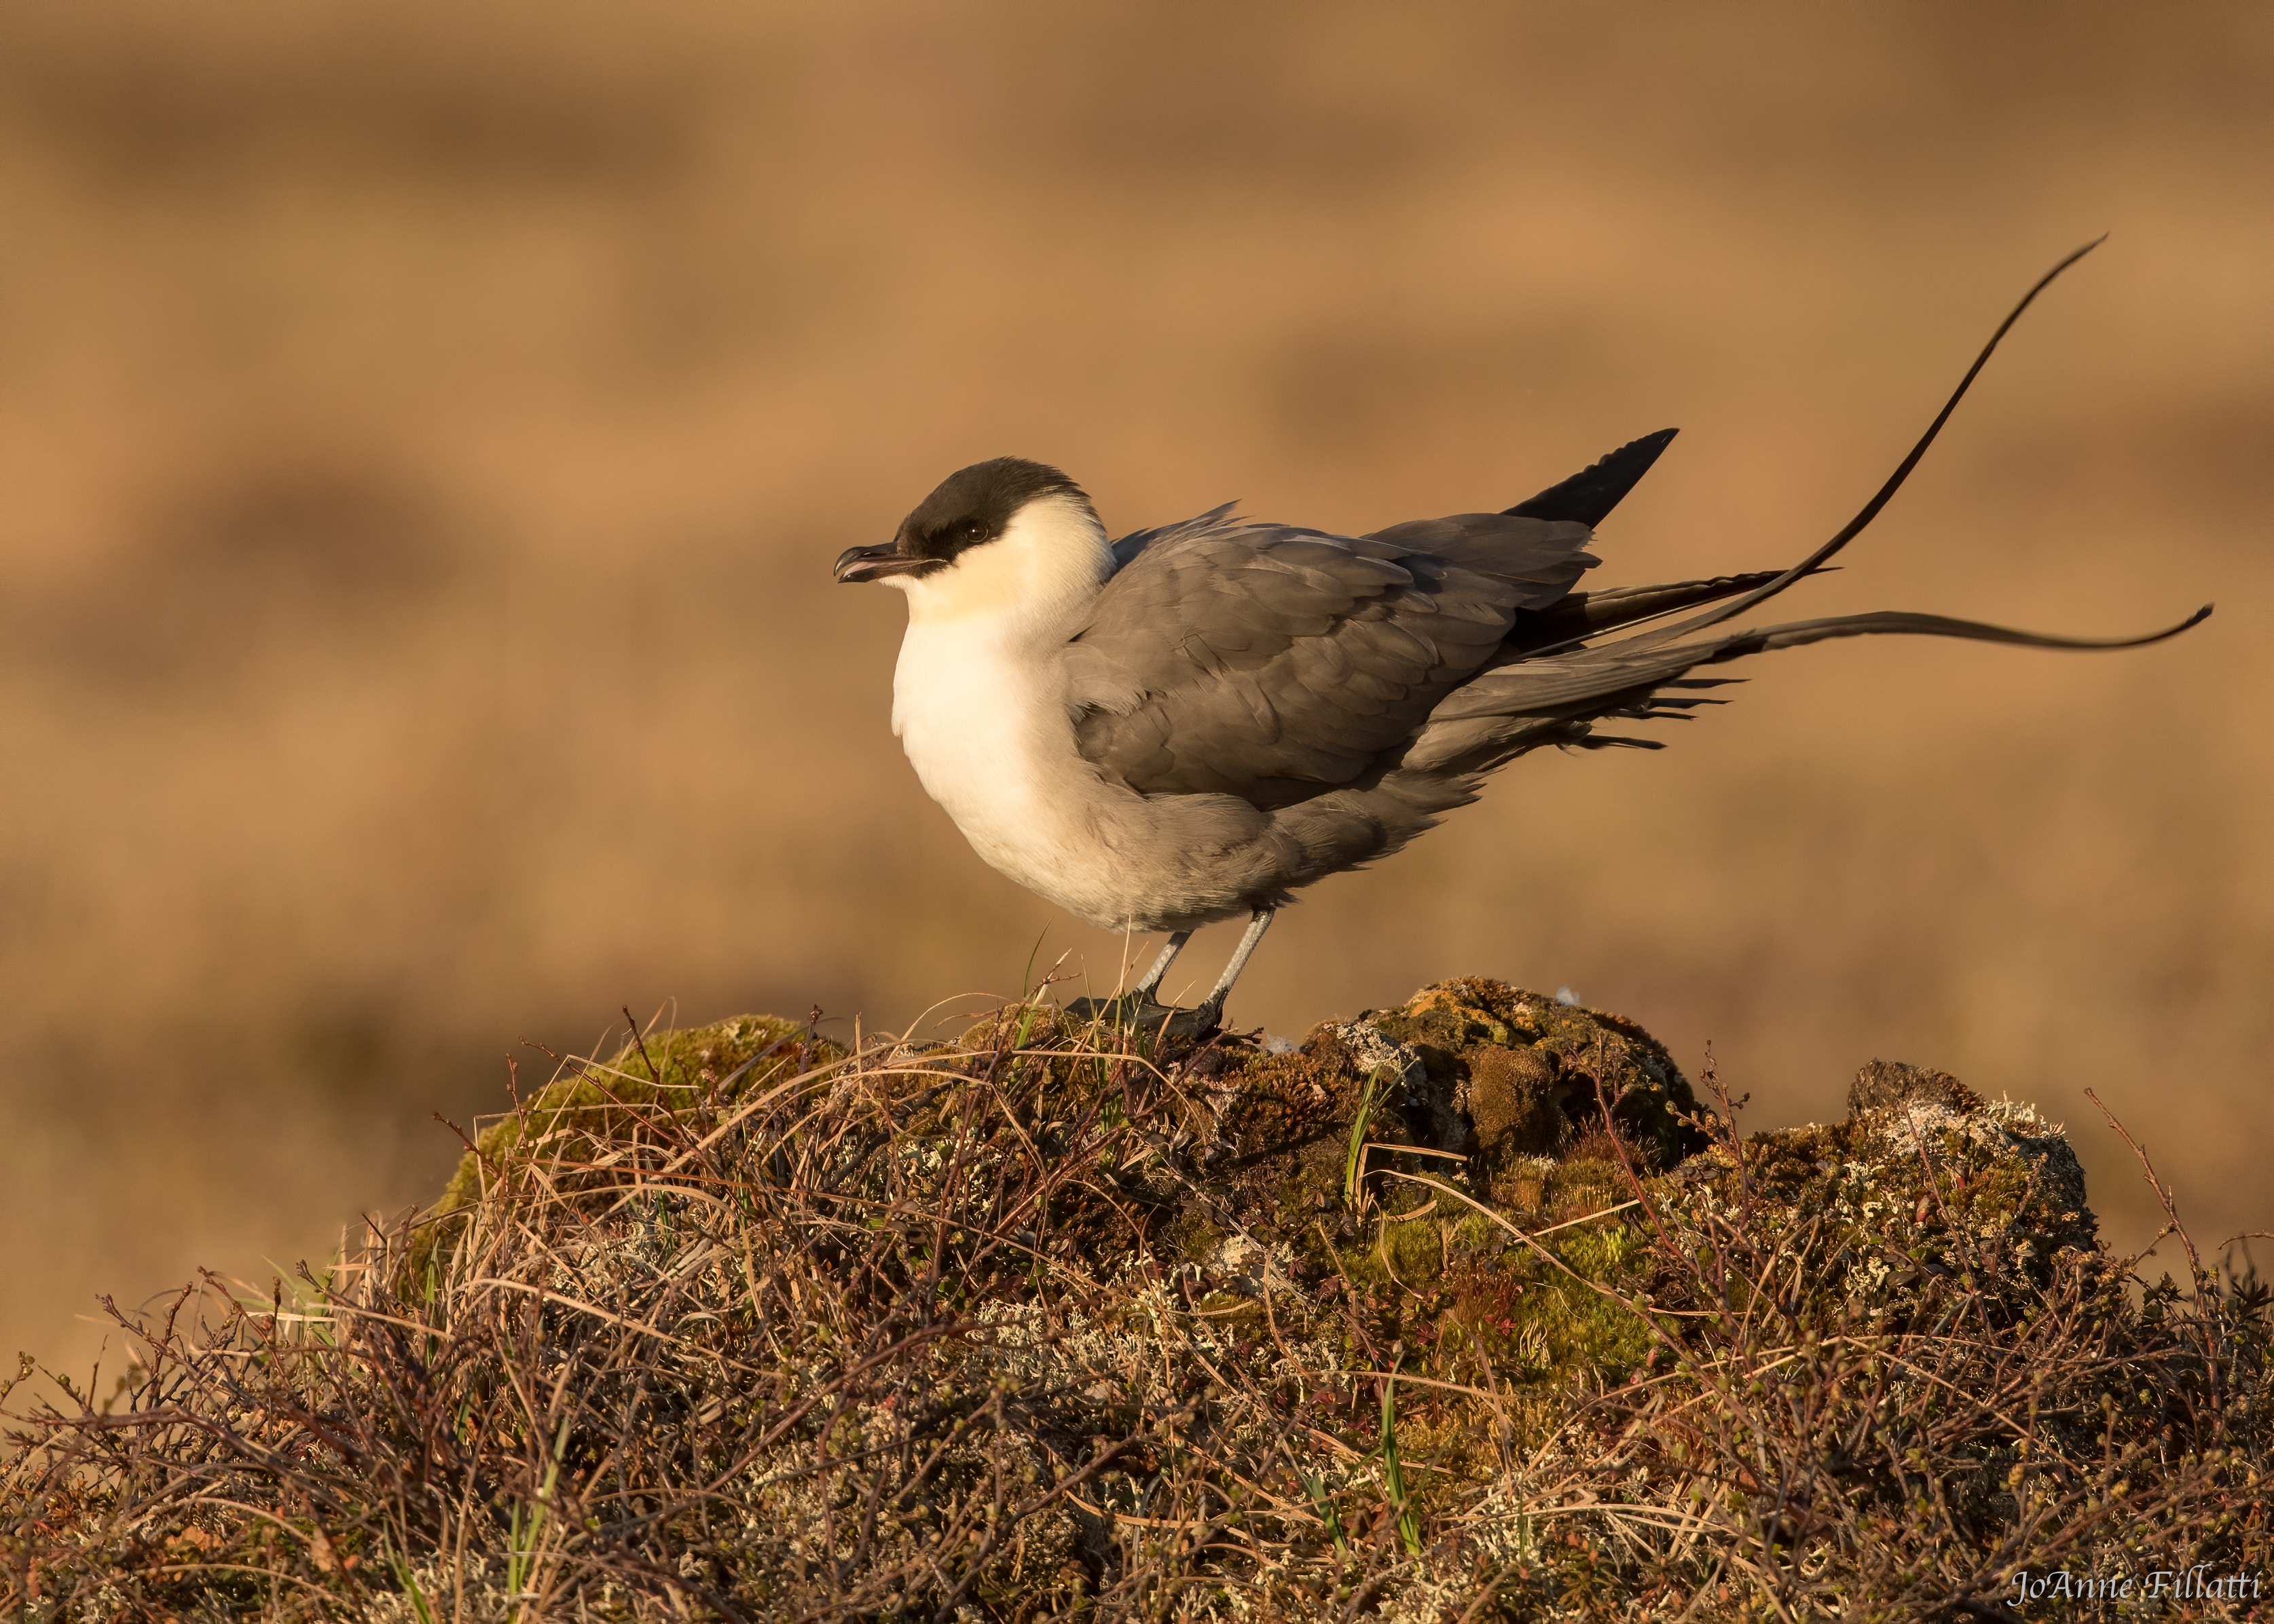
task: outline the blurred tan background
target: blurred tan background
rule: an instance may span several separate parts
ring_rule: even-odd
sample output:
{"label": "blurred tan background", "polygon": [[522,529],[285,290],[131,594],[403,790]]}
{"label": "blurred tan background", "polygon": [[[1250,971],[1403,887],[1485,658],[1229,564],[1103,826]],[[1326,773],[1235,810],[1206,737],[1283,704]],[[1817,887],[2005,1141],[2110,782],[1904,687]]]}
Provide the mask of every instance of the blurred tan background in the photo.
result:
{"label": "blurred tan background", "polygon": [[[1785,564],[1837,527],[1886,475],[2011,300],[2067,248],[2113,232],[2027,320],[1908,490],[1796,613],[1916,607],[2091,635],[2145,630],[2215,598],[2219,615],[2174,645],[2101,658],[1897,641],[1783,653],[1664,754],[1528,758],[1446,827],[1380,870],[1327,882],[1278,923],[1233,1011],[1287,1035],[1460,972],[1577,993],[1646,1023],[1694,1073],[1708,1040],[1760,1125],[1837,1115],[1854,1066],[1876,1055],[1939,1065],[2070,1122],[2118,1241],[2154,1232],[2144,1185],[2080,1092],[2095,1086],[2156,1153],[2201,1241],[2274,1225],[2274,889],[2268,527],[2274,515],[2274,17],[2263,7],[1476,5],[326,5],[10,7],[0,27],[0,975],[11,1007],[0,1081],[0,1344],[84,1365],[99,1290],[132,1304],[201,1263],[256,1277],[328,1248],[344,1221],[433,1194],[456,1147],[433,1119],[498,1109],[516,1042],[595,1043],[621,1004],[692,1021],[751,1007],[898,1027],[949,994],[1016,994],[1031,950],[1111,983],[1124,950],[987,871],[918,788],[886,726],[899,600],[828,582],[840,548],[880,538],[949,470],[1006,451],[1065,465],[1123,530],[1240,498],[1261,515],[1347,530],[1515,501],[1635,434],[1672,423],[1685,434],[1606,530],[1599,584]],[[1231,945],[1226,927],[1185,961],[1203,987]]]}

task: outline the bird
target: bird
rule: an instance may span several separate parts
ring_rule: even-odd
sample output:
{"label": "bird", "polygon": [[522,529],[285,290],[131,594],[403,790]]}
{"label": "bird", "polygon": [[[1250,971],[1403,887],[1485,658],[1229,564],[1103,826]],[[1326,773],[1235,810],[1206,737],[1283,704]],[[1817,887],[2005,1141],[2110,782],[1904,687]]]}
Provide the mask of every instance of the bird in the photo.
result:
{"label": "bird", "polygon": [[[885,583],[906,596],[908,619],[894,674],[892,724],[922,784],[990,866],[1095,926],[1169,936],[1133,990],[1079,1006],[1201,1037],[1219,1030],[1227,996],[1275,915],[1304,886],[1389,855],[1480,793],[1486,777],[1535,748],[1660,748],[1662,742],[1598,726],[1689,719],[1732,679],[1693,673],[1766,651],[1858,635],[1916,634],[2059,650],[2135,648],[2176,635],[2209,616],[2210,605],[2164,629],[2114,640],[2056,636],[1931,614],[1880,611],[1725,630],[1727,624],[1820,570],[1877,516],[1924,455],[2004,336],[2045,287],[2097,243],[2064,258],[2014,306],[1911,452],[1850,523],[1791,568],[1582,591],[1596,529],[1665,451],[1675,430],[1645,434],[1508,509],[1412,521],[1353,536],[1239,516],[1232,505],[1111,540],[1088,494],[1055,466],[1001,456],[954,471],[907,515],[890,543],[847,548],[834,563],[836,582]],[[1245,916],[1248,926],[1210,994],[1189,1011],[1157,1003],[1162,978],[1199,927]]]}

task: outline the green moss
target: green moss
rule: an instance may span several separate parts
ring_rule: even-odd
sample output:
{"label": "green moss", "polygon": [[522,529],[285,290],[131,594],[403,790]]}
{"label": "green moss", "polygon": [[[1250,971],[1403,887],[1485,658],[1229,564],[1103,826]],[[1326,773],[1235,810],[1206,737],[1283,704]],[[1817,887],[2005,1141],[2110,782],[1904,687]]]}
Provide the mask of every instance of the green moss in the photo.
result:
{"label": "green moss", "polygon": [[[943,1046],[880,1044],[848,1058],[794,1021],[754,1016],[632,1043],[605,1063],[578,1063],[483,1134],[410,1250],[377,1257],[340,1336],[314,1316],[245,1313],[197,1447],[254,1417],[237,1504],[299,1450],[312,1460],[380,1414],[394,1430],[327,1467],[327,1485],[379,1473],[380,1504],[399,1506],[403,1461],[458,1474],[437,1505],[525,1506],[549,1439],[594,1549],[701,1553],[702,1582],[768,1616],[929,1617],[951,1600],[1007,1617],[1103,1613],[1112,1593],[1232,1617],[1234,1591],[1306,1617],[1341,1616],[1375,1585],[1391,1618],[1457,1616],[1515,1571],[1527,1604],[1490,1616],[1607,1616],[1656,1597],[1674,1611],[1734,1572],[1796,1573],[1789,1504],[1764,1491],[1762,1466],[1806,1474],[1816,1508],[1870,1507],[1841,1538],[1868,1595],[1971,1595],[2021,1513],[2020,1483],[2047,1440],[2112,1471],[2145,1472],[2138,1444],[2204,1410],[2187,1373],[2108,1356],[2096,1337],[2133,1312],[2059,1130],[1939,1073],[1877,1063],[1857,1076],[1848,1118],[1698,1147],[1691,1090],[1662,1048],[1630,1023],[1484,980],[1461,980],[1276,1052],[1231,1034],[1194,1044],[1132,1038],[1036,1004],[998,1011]],[[317,1515],[298,1488],[252,1522],[229,1522],[199,1487],[195,1513],[227,1538],[150,1545],[170,1558],[275,1563],[243,1541]],[[1943,1420],[1994,1362],[2001,1384],[2041,1370],[2050,1323],[2074,1357],[2050,1398]],[[1956,1539],[1957,1590],[1871,1566],[1928,1510],[1946,1520],[1906,1549],[1916,1571]],[[448,1538],[489,1550],[481,1615],[505,1616],[497,1528],[450,1513]],[[325,1538],[375,1573],[384,1517],[358,1510]],[[640,1566],[575,1557],[581,1596],[606,1603]],[[255,1404],[244,1384],[293,1349],[300,1374]],[[2193,1312],[2171,1286],[2149,1289],[2134,1328]],[[2218,1391],[2233,1416],[2258,1402],[2240,1365]],[[300,1565],[296,1583],[352,1589],[347,1568]],[[2236,1291],[2230,1342],[2265,1302]],[[1389,1490],[1389,1410],[1407,1495]],[[568,1427],[526,1395],[567,1393]],[[849,1584],[859,1607],[832,1613],[824,1590]],[[439,1573],[432,1527],[410,1560]],[[1236,1538],[1186,1545],[1200,1519]],[[317,1391],[335,1417],[302,1427]]]}
{"label": "green moss", "polygon": [[[1761,1133],[1748,1142],[1743,1176],[1724,1152],[1692,1158],[1694,1094],[1662,1047],[1630,1022],[1480,978],[1427,987],[1397,1008],[1318,1029],[1298,1049],[1275,1053],[1233,1037],[1156,1050],[1103,1041],[1099,1029],[1046,1004],[1012,1006],[979,1020],[938,1053],[955,1057],[909,1100],[901,1134],[912,1145],[955,1136],[982,1090],[1007,1086],[1023,1126],[1044,1149],[1079,1123],[1111,1123],[1156,1071],[1170,1083],[1160,1133],[1183,1148],[1115,1170],[1127,1207],[1054,1214],[1085,1250],[1150,1233],[1156,1254],[1204,1279],[1245,1278],[1275,1267],[1345,1292],[1375,1342],[1427,1351],[1414,1369],[1453,1380],[1462,1349],[1478,1351],[1542,1390],[1619,1380],[1648,1353],[1649,1327],[1589,1286],[1645,1287],[1633,1175],[1657,1202],[1717,1204],[1766,1230],[1811,1224],[1826,1266],[1820,1313],[1829,1320],[1849,1297],[1886,1297],[1921,1283],[1877,1267],[1877,1237],[1896,1220],[1955,1276],[2004,1268],[2039,1280],[2058,1253],[2094,1244],[2079,1177],[2045,1176],[2046,1156],[2022,1153],[2037,1122],[2009,1107],[2001,1119],[1946,1075],[1876,1063],[1858,1077],[1850,1121]],[[603,1064],[576,1066],[482,1134],[433,1214],[442,1221],[479,1199],[491,1170],[523,1146],[567,1168],[632,1135],[644,1115],[722,1113],[841,1053],[794,1022],[762,1015],[648,1036]],[[1378,1103],[1366,1124],[1367,1175],[1354,1201],[1345,1182],[1352,1127],[1372,1079]],[[1201,1311],[1260,1334],[1262,1318],[1235,1292],[1205,1294]],[[1541,1244],[1561,1269],[1510,1232],[1553,1231]],[[1600,1122],[1606,1100],[1621,1132],[1615,1145]]]}
{"label": "green moss", "polygon": [[428,1216],[445,1220],[479,1200],[489,1177],[516,1147],[542,1148],[549,1160],[568,1164],[589,1159],[598,1147],[614,1146],[642,1119],[659,1110],[674,1114],[722,1112],[804,1071],[843,1057],[842,1047],[812,1034],[804,1025],[775,1016],[746,1014],[697,1028],[646,1034],[604,1063],[572,1060],[531,1099],[479,1133]]}

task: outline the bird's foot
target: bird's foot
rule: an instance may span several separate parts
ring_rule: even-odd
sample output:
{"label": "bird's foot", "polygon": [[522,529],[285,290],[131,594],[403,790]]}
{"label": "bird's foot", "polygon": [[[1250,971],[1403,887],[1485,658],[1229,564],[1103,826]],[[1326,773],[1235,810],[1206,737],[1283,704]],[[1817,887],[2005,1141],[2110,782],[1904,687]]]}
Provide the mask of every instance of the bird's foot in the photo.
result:
{"label": "bird's foot", "polygon": [[1124,1029],[1198,1043],[1221,1030],[1223,1008],[1220,1002],[1208,1002],[1189,1009],[1162,1005],[1141,992],[1108,999],[1087,998],[1073,1000],[1065,1006],[1066,1012],[1077,1020],[1095,1020]]}
{"label": "bird's foot", "polygon": [[1205,1041],[1222,1030],[1224,1005],[1221,1000],[1210,1000],[1191,1008],[1175,1010],[1164,1027],[1165,1035],[1196,1044]]}

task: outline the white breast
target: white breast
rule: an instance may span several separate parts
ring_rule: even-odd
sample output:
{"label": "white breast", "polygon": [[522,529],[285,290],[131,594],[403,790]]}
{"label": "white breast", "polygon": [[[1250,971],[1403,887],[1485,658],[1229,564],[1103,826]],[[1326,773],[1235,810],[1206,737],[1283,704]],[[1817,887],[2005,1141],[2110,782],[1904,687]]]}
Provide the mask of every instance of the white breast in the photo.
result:
{"label": "white breast", "polygon": [[1094,518],[1073,504],[1043,501],[1023,511],[998,539],[973,549],[945,571],[896,578],[909,599],[910,622],[895,672],[893,727],[925,787],[990,866],[1070,910],[1100,923],[1116,922],[1127,910],[1118,802],[1138,801],[1126,788],[1114,789],[1077,751],[1066,704],[1061,652],[1111,568],[1111,552]]}
{"label": "white breast", "polygon": [[1067,906],[1065,869],[1095,866],[1078,805],[1096,793],[1096,774],[1080,759],[1059,695],[1037,688],[1045,671],[1005,650],[979,626],[953,623],[910,626],[895,674],[894,729],[926,790],[949,814],[982,857],[998,870]]}

